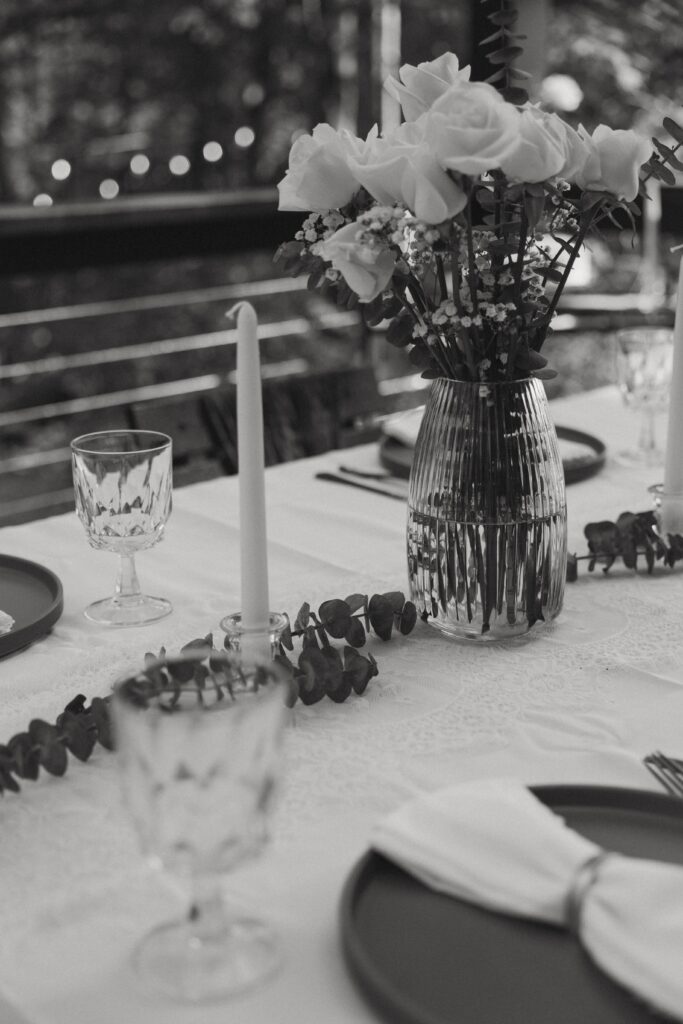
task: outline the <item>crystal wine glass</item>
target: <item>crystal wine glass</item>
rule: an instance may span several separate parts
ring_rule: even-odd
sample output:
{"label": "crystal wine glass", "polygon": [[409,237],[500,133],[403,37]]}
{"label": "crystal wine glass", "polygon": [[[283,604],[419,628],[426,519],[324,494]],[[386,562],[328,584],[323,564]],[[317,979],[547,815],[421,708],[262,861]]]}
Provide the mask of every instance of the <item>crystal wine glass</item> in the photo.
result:
{"label": "crystal wine glass", "polygon": [[116,626],[140,625],[160,619],[172,611],[172,604],[163,598],[147,596],[141,592],[134,563],[134,554],[161,541],[172,504],[172,441],[166,434],[143,430],[114,430],[82,435],[71,443],[76,510],[92,547],[119,553],[119,567],[114,596],[94,602],[85,611],[86,617],[100,624]]}
{"label": "crystal wine glass", "polygon": [[641,327],[617,331],[617,353],[616,357],[618,381],[624,403],[641,413],[641,425],[637,452],[628,453],[628,459],[652,464],[660,460],[663,454],[658,446],[655,429],[655,416],[666,411],[668,406],[673,357],[673,332],[664,328]]}
{"label": "crystal wine glass", "polygon": [[125,798],[146,853],[154,864],[188,880],[192,892],[188,918],[159,926],[142,940],[133,958],[139,975],[150,986],[181,1001],[198,1002],[228,996],[258,983],[280,966],[280,941],[267,923],[226,907],[221,890],[221,875],[261,848],[279,774],[282,733],[286,712],[286,684],[282,670],[275,664],[244,670],[236,656],[197,647],[150,663],[142,671],[116,685],[114,696],[115,734]]}

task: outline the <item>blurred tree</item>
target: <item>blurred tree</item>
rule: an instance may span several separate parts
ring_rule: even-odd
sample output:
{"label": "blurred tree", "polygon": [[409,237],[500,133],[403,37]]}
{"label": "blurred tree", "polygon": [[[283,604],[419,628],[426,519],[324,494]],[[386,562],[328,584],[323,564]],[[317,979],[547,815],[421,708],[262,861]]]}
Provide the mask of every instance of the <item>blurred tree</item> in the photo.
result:
{"label": "blurred tree", "polygon": [[[557,3],[549,23],[547,74],[563,75],[579,86],[580,93],[576,93],[569,82],[564,83],[568,106],[561,112],[574,123],[583,122],[589,129],[602,122],[621,129],[640,123],[660,124],[663,113],[670,113],[683,106],[683,0],[644,0],[638,3],[625,3],[621,0],[565,0]],[[555,104],[562,109],[563,101],[561,91]]]}
{"label": "blurred tree", "polygon": [[[382,39],[388,7],[402,18],[392,21],[402,61],[417,63],[453,49],[463,64],[474,60],[477,78],[489,71],[474,52],[473,39],[490,29],[480,0],[218,0],[40,0],[0,0],[0,202],[32,201],[39,193],[60,200],[185,189],[233,188],[276,182],[285,169],[292,138],[323,120],[364,131],[381,118]],[[545,91],[570,119],[592,126],[601,121],[625,128],[656,106],[683,104],[683,0],[646,0],[634,5],[619,0],[563,0],[555,5],[549,28],[548,71],[556,76]]]}
{"label": "blurred tree", "polygon": [[[142,9],[138,0],[86,0],[3,0],[0,16],[0,186],[3,200],[30,200],[40,192],[59,198],[94,198],[106,178],[123,192],[189,188],[232,187],[273,180],[285,161],[293,134],[324,118],[334,106],[335,83],[332,41],[335,0],[158,0]],[[60,166],[56,179],[52,166],[57,159],[69,162]],[[175,175],[168,163],[174,155],[186,158],[175,163]],[[207,142],[218,143],[208,157],[204,148]],[[129,165],[134,154],[144,155],[145,160]]]}

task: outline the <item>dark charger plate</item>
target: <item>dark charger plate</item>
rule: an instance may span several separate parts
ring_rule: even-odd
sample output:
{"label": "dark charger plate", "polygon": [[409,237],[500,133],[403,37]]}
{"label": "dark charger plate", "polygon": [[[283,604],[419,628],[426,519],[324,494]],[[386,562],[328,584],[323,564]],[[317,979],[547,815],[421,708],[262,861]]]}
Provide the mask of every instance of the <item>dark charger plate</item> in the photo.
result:
{"label": "dark charger plate", "polygon": [[[604,464],[606,456],[606,445],[599,439],[590,434],[569,427],[557,426],[556,431],[559,441],[564,440],[581,447],[576,453],[562,459],[566,484],[578,482],[587,478],[598,472]],[[387,435],[380,441],[379,456],[382,466],[397,477],[409,477],[414,449],[398,440]]]}
{"label": "dark charger plate", "polygon": [[[345,886],[341,901],[341,936],[349,971],[371,1003],[390,1024],[651,1024],[660,1018],[599,970],[568,931],[496,913],[432,891],[380,855],[371,851],[356,865]],[[646,791],[603,787],[558,786],[533,788],[534,793],[579,832],[604,847],[630,855],[683,864],[683,801]]]}
{"label": "dark charger plate", "polygon": [[37,563],[10,555],[0,554],[0,609],[14,617],[15,624],[11,631],[0,635],[0,658],[27,646],[47,633],[63,612],[63,591],[61,581],[52,571]]}

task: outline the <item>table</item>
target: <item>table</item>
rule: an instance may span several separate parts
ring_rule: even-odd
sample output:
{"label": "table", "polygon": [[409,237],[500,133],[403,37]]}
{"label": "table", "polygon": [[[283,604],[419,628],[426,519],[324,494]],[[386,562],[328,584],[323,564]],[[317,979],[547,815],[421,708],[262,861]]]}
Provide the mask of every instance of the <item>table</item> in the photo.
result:
{"label": "table", "polygon": [[[411,636],[370,645],[381,670],[362,698],[296,709],[288,734],[285,790],[273,823],[273,840],[262,857],[225,880],[228,894],[273,918],[284,936],[287,960],[284,971],[263,988],[230,1003],[198,1009],[171,1005],[140,992],[127,961],[134,943],[149,927],[184,910],[184,895],[178,885],[147,871],[119,797],[114,757],[100,748],[86,766],[72,761],[64,779],[45,777],[0,801],[0,991],[32,1024],[226,1024],[370,1024],[377,1019],[354,988],[341,959],[337,925],[338,900],[344,880],[365,849],[372,822],[415,792],[460,779],[512,774],[528,782],[598,783],[656,789],[640,758],[652,749],[683,753],[683,570],[657,569],[653,576],[614,569],[607,578],[588,574],[583,563],[578,582],[567,587],[564,611],[557,622],[517,641],[487,646],[453,644],[420,622]],[[142,586],[174,601],[174,615],[151,626],[110,632],[85,621],[81,610],[113,585],[115,558],[90,549],[74,514],[0,530],[0,550],[35,559],[55,570],[64,583],[65,611],[50,637],[0,663],[0,738],[6,740],[35,716],[52,720],[75,693],[104,694],[115,677],[164,644],[170,651],[216,627],[219,619],[239,605],[237,479],[224,478],[179,490],[164,544],[138,557]],[[405,510],[400,501],[313,479],[319,469],[334,469],[343,458],[334,452],[267,471],[271,606],[295,614],[301,602],[405,588],[404,540]],[[610,455],[600,475],[568,488],[570,550],[584,553],[583,524],[650,506],[646,486],[661,479],[661,469],[624,468],[613,454],[636,442],[637,417],[623,407],[614,387],[553,402],[555,422],[589,431],[605,439]],[[344,462],[375,457],[368,448],[342,453]],[[2,1024],[13,1021],[7,1006]]]}

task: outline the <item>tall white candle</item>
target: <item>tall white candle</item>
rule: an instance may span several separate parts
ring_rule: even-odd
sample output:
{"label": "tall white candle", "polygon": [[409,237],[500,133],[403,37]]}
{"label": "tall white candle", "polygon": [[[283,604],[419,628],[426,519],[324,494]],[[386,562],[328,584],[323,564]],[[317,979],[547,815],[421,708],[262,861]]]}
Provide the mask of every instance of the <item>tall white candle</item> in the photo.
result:
{"label": "tall white candle", "polygon": [[660,527],[663,533],[683,534],[683,258],[680,267],[673,339],[673,362],[669,406],[664,483],[660,519]]}
{"label": "tall white candle", "polygon": [[642,299],[641,308],[654,309],[661,305],[664,299],[665,283],[664,269],[660,261],[659,247],[661,212],[661,185],[652,178],[647,184],[647,196],[643,202],[642,225],[642,246],[641,291]]}
{"label": "tall white candle", "polygon": [[258,339],[258,323],[255,311],[248,302],[240,302],[227,315],[237,314],[237,407],[240,537],[242,628],[248,631],[266,631],[269,623],[269,610],[264,466],[264,442],[261,375]]}

